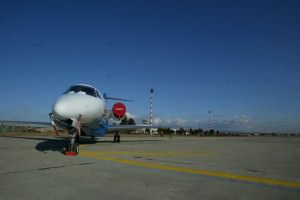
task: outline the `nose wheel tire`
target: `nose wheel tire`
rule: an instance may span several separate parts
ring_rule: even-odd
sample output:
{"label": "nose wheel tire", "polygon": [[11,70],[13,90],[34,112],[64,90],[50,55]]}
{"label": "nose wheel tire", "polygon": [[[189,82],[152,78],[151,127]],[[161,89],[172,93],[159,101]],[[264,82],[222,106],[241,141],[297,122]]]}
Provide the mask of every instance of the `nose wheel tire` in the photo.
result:
{"label": "nose wheel tire", "polygon": [[78,154],[79,152],[79,136],[78,134],[74,137],[76,138],[72,138],[71,141],[68,142],[66,148],[65,155],[70,156],[74,156]]}
{"label": "nose wheel tire", "polygon": [[79,152],[79,144],[78,143],[74,143],[73,146],[70,141],[68,144],[67,151],[74,152],[78,154]]}
{"label": "nose wheel tire", "polygon": [[68,142],[65,153],[65,155],[70,156],[76,156],[79,152],[79,144],[77,143],[72,144],[71,142]]}

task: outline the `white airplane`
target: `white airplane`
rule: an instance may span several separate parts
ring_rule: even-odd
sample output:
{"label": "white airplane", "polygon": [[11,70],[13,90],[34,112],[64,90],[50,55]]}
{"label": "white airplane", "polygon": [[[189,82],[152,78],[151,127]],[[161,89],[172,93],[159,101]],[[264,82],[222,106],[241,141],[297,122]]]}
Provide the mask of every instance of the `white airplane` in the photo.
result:
{"label": "white airplane", "polygon": [[67,130],[70,136],[70,141],[67,146],[66,151],[74,152],[78,153],[79,149],[79,139],[81,135],[90,135],[92,138],[106,135],[110,131],[115,131],[114,141],[120,142],[120,136],[118,133],[119,130],[131,130],[143,128],[156,128],[151,125],[111,125],[110,119],[120,120],[125,117],[126,111],[126,107],[121,101],[114,104],[111,111],[106,109],[106,100],[111,99],[111,100],[130,101],[130,100],[108,97],[106,95],[102,95],[95,87],[85,84],[78,84],[72,86],[57,99],[54,103],[50,117],[52,125],[57,134],[59,128]]}

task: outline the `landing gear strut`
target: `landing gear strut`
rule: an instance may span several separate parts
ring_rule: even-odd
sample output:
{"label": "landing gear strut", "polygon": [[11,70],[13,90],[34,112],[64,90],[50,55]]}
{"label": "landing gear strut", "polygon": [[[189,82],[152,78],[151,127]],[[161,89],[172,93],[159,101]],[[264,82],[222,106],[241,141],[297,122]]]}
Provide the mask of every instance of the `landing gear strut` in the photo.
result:
{"label": "landing gear strut", "polygon": [[81,133],[81,125],[80,123],[81,119],[81,115],[79,115],[77,119],[77,122],[75,128],[73,129],[73,133],[71,137],[71,138],[68,143],[65,151],[65,155],[70,156],[74,156],[78,154],[79,152],[79,140]]}
{"label": "landing gear strut", "polygon": [[74,156],[78,154],[79,152],[79,135],[77,134],[72,135],[72,138],[68,141],[65,152],[65,155],[70,156]]}
{"label": "landing gear strut", "polygon": [[115,131],[114,136],[114,142],[116,143],[120,143],[120,136],[118,132],[119,131]]}

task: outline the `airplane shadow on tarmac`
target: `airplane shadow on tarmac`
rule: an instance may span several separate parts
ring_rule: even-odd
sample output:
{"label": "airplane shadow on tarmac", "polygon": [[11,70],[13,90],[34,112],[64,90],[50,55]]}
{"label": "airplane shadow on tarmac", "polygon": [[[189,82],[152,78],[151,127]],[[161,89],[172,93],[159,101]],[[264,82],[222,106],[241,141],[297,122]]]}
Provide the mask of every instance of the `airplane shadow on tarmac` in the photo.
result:
{"label": "airplane shadow on tarmac", "polygon": [[[46,153],[46,151],[58,151],[62,153],[63,153],[64,148],[67,146],[68,140],[65,138],[56,138],[50,139],[43,138],[42,141],[37,144],[35,148],[36,148],[36,150]],[[89,139],[91,140],[83,139],[85,140],[80,140],[80,144],[95,144],[96,142],[96,141]]]}
{"label": "airplane shadow on tarmac", "polygon": [[34,140],[41,141],[36,144],[35,149],[42,152],[46,153],[46,151],[61,151],[62,153],[63,148],[66,146],[67,142],[68,141],[64,138],[58,138],[40,137],[36,137],[18,136],[3,136],[1,137],[15,138],[29,140]]}
{"label": "airplane shadow on tarmac", "polygon": [[58,151],[62,152],[64,147],[67,145],[67,141],[64,139],[45,139],[37,144],[35,148],[36,148],[36,150],[46,153],[46,151]]}
{"label": "airplane shadow on tarmac", "polygon": [[[34,139],[43,140],[37,144],[35,148],[36,148],[36,150],[46,153],[46,151],[58,151],[62,153],[63,153],[64,148],[67,146],[68,140],[65,138],[36,138]],[[105,141],[102,140],[98,141],[88,138],[83,137],[81,138],[80,139],[80,144],[94,144],[98,143],[100,144],[109,143],[114,144],[113,139],[110,141],[105,140]],[[126,140],[121,140],[121,143],[134,143],[153,142],[159,142],[164,140],[156,139],[146,139],[132,140],[128,140],[124,139]]]}
{"label": "airplane shadow on tarmac", "polygon": [[[47,151],[57,151],[63,153],[64,153],[64,149],[67,145],[68,141],[68,139],[63,137],[56,137],[52,138],[48,137],[36,137],[12,136],[14,137],[9,136],[7,137],[15,138],[32,140],[36,140],[41,141],[36,144],[35,149],[40,152],[47,153]],[[159,142],[164,141],[164,140],[160,138],[152,139],[154,138],[136,139],[127,139],[127,138],[123,140],[121,138],[121,143],[133,143],[154,142]],[[85,137],[81,137],[80,140],[80,144],[94,144],[98,143],[100,144],[109,143],[113,144],[113,138],[110,140],[97,140],[99,141],[89,138]],[[1,136],[4,137],[6,136]]]}

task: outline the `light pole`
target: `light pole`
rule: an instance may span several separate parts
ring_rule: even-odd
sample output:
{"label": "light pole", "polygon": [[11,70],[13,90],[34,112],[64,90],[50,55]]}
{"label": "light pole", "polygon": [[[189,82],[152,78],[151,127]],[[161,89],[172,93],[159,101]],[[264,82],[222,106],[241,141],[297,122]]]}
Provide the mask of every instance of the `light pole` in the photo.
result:
{"label": "light pole", "polygon": [[208,130],[210,131],[212,129],[211,126],[211,113],[212,113],[210,109],[208,112]]}
{"label": "light pole", "polygon": [[153,96],[154,90],[152,87],[150,90],[150,122],[151,126],[153,122]]}

